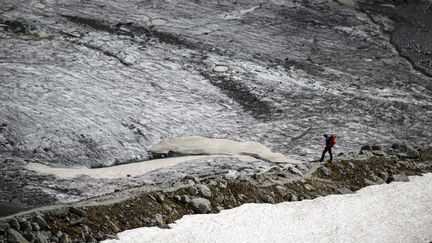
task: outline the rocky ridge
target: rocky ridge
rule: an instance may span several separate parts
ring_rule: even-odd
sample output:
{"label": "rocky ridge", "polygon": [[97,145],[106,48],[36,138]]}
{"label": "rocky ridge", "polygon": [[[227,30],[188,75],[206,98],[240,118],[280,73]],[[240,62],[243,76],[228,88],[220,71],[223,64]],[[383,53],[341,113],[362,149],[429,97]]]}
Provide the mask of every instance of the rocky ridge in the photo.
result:
{"label": "rocky ridge", "polygon": [[156,187],[147,191],[142,188],[130,189],[100,198],[74,204],[64,205],[49,209],[37,209],[30,212],[4,218],[0,220],[0,241],[11,242],[93,242],[109,238],[114,238],[117,232],[137,227],[154,226],[169,228],[169,224],[187,214],[216,213],[222,210],[236,207],[244,203],[276,203],[287,201],[307,200],[326,195],[352,193],[366,186],[397,181],[409,181],[408,176],[419,175],[432,172],[432,149],[415,149],[402,144],[395,144],[390,148],[374,145],[363,146],[359,155],[340,155],[338,159],[332,163],[311,163],[304,165],[298,165],[294,168],[286,169],[276,166],[260,173],[256,173],[250,176],[217,176],[205,179],[192,176],[186,176],[170,187]]}

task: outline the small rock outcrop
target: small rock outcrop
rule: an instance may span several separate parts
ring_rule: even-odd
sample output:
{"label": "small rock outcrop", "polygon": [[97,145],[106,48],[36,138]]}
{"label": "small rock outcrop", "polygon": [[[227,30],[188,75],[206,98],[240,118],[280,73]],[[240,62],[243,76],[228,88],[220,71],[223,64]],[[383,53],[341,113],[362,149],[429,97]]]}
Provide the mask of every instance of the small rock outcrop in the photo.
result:
{"label": "small rock outcrop", "polygon": [[209,212],[211,209],[211,204],[209,200],[204,198],[193,198],[191,201],[191,205],[194,212],[197,213],[201,214]]}

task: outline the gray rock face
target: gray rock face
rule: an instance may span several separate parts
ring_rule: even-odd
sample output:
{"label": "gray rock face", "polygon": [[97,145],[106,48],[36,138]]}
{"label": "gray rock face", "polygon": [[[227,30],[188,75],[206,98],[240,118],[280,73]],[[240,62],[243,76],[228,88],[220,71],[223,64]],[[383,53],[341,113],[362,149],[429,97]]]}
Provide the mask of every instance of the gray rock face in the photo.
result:
{"label": "gray rock face", "polygon": [[392,20],[389,27],[385,29],[391,33],[391,41],[395,46],[401,55],[409,60],[413,65],[413,67],[428,76],[432,76],[432,62],[431,55],[432,45],[429,40],[432,38],[432,34],[429,30],[432,23],[432,8],[429,1],[391,1],[391,4],[385,5],[388,1],[378,0],[373,3],[385,3],[378,6],[371,4],[371,1],[362,1],[361,7],[369,12],[374,19],[379,23],[383,25],[386,25],[380,15],[386,16]]}
{"label": "gray rock face", "polygon": [[209,212],[211,209],[211,205],[210,201],[204,198],[193,198],[191,201],[191,206],[195,213],[200,213],[200,214]]}

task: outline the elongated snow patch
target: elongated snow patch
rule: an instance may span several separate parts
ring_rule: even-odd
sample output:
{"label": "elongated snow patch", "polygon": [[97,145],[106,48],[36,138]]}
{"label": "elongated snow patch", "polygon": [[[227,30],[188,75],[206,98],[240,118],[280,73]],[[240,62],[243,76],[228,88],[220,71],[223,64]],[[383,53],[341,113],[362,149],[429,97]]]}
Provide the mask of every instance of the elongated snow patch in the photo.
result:
{"label": "elongated snow patch", "polygon": [[190,136],[188,137],[182,137],[170,139],[153,146],[150,148],[150,152],[154,154],[169,154],[171,153],[185,155],[245,155],[269,162],[280,163],[289,163],[296,164],[301,162],[286,157],[280,153],[275,153],[262,144],[255,142],[247,141],[249,142],[240,142],[224,139],[213,139],[197,136]]}
{"label": "elongated snow patch", "polygon": [[168,140],[156,145],[151,148],[151,153],[161,155],[178,154],[186,156],[150,160],[140,162],[100,168],[65,168],[53,167],[38,163],[29,163],[23,168],[42,174],[54,175],[60,178],[66,179],[70,179],[84,175],[99,179],[104,178],[123,178],[129,176],[139,176],[154,170],[175,166],[179,164],[191,161],[204,161],[209,158],[214,157],[230,157],[235,158],[243,162],[253,162],[259,160],[270,162],[298,164],[301,161],[292,160],[279,153],[274,153],[269,149],[263,145],[255,142],[239,142],[223,139],[212,139],[195,136],[190,137],[183,137]]}
{"label": "elongated snow patch", "polygon": [[53,167],[39,163],[29,163],[23,168],[25,169],[42,174],[52,175],[64,179],[70,179],[84,175],[99,179],[105,178],[109,179],[122,178],[130,176],[139,176],[158,169],[170,167],[190,161],[199,160],[205,161],[207,159],[211,157],[234,157],[244,162],[252,162],[258,160],[249,156],[234,156],[214,155],[212,156],[189,156],[159,159],[127,164],[118,165],[109,167],[97,168],[88,168],[84,167],[76,168],[67,168]]}

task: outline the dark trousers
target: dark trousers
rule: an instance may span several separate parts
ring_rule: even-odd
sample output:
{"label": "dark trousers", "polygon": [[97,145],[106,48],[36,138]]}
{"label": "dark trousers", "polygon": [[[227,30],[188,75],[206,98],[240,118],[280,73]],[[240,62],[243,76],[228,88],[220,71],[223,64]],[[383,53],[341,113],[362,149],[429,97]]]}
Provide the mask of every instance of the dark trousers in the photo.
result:
{"label": "dark trousers", "polygon": [[325,153],[328,152],[329,152],[331,162],[333,160],[331,148],[327,147],[326,147],[323,152],[322,155],[321,159],[319,160],[322,161],[323,161],[325,156]]}

